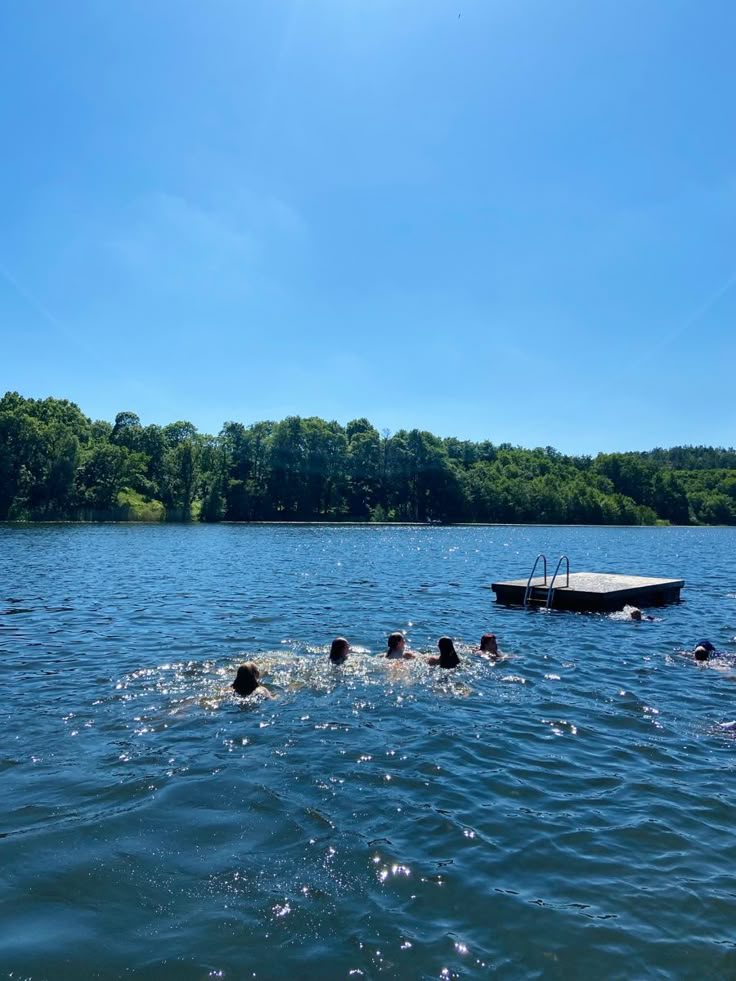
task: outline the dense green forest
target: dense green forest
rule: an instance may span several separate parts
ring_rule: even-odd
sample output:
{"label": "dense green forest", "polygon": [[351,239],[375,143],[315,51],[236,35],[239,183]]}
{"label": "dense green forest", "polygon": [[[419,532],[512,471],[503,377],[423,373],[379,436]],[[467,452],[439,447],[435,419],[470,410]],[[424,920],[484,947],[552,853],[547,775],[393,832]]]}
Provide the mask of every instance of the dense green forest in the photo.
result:
{"label": "dense green forest", "polygon": [[159,520],[246,521],[279,520],[645,524],[661,521],[682,524],[736,524],[736,451],[706,447],[689,447],[587,456],[565,456],[550,447],[529,450],[502,443],[460,441],[417,430],[379,433],[365,418],[344,425],[315,418],[290,417],[280,422],[226,423],[217,437],[201,434],[190,422],[143,426],[135,412],[120,412],[113,423],[89,420],[73,402],[51,398],[33,400],[8,392],[0,401],[0,520]]}

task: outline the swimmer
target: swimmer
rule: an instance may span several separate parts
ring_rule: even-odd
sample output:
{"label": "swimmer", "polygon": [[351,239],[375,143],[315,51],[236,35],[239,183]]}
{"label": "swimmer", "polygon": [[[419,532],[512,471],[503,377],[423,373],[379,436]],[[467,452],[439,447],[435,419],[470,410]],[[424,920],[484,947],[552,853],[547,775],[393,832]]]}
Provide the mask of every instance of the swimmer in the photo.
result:
{"label": "swimmer", "polygon": [[234,681],[231,686],[240,697],[246,697],[256,692],[269,698],[274,697],[270,691],[260,683],[260,672],[255,663],[251,661],[244,664],[239,667]]}
{"label": "swimmer", "polygon": [[496,636],[492,633],[488,633],[483,635],[480,641],[480,646],[474,653],[487,656],[491,658],[496,658],[500,656],[500,652],[498,648]]}
{"label": "swimmer", "polygon": [[388,648],[385,657],[389,659],[413,659],[416,657],[415,653],[407,649],[405,645],[406,644],[404,636],[399,632],[394,632],[388,636]]}
{"label": "swimmer", "polygon": [[629,615],[631,620],[638,622],[642,622],[644,620],[649,621],[653,621],[654,617],[647,615],[642,614],[642,612],[639,608],[633,607],[630,611]]}
{"label": "swimmer", "polygon": [[461,663],[453,644],[451,638],[445,636],[440,638],[437,645],[439,650],[439,656],[433,656],[428,659],[428,664],[432,666],[438,666],[444,669],[451,669],[456,667]]}
{"label": "swimmer", "polygon": [[329,655],[331,663],[338,664],[344,663],[351,649],[348,641],[343,637],[338,637],[333,640]]}
{"label": "swimmer", "polygon": [[713,655],[717,653],[713,644],[709,640],[705,639],[697,642],[692,652],[696,661],[706,661]]}

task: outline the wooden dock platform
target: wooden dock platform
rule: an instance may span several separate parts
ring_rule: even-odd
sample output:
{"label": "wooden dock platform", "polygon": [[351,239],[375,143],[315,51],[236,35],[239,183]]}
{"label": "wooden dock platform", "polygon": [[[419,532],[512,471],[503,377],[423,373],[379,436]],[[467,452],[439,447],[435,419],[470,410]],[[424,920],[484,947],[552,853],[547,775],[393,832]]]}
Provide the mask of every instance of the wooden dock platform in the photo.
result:
{"label": "wooden dock platform", "polygon": [[[663,605],[680,602],[680,591],[685,584],[683,579],[667,579],[592,572],[569,573],[569,587],[566,576],[558,576],[549,607],[558,610],[600,612],[611,612],[623,609],[627,605],[642,607]],[[528,582],[527,578],[512,581],[493,583],[491,588],[496,593],[496,602],[507,605],[523,605]],[[545,584],[544,577],[538,576],[531,580],[532,588],[528,601],[530,606],[546,606],[549,583],[549,576]]]}

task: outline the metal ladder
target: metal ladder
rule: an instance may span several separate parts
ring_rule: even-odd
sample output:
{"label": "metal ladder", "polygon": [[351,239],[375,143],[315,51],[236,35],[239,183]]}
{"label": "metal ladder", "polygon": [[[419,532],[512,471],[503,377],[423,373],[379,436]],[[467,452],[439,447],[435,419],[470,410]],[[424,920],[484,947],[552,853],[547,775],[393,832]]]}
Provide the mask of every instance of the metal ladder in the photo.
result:
{"label": "metal ladder", "polygon": [[523,605],[528,606],[531,599],[533,598],[539,601],[539,596],[533,597],[535,587],[532,586],[532,582],[539,560],[543,559],[543,567],[544,585],[546,588],[547,582],[547,560],[544,553],[539,553],[536,558],[530,572],[525,591]]}
{"label": "metal ladder", "polygon": [[559,559],[553,576],[550,583],[547,595],[546,606],[547,609],[552,608],[552,604],[554,592],[554,585],[563,560],[566,562],[566,587],[569,588],[570,565],[568,555],[562,554]]}
{"label": "metal ladder", "polygon": [[[546,610],[552,608],[554,595],[555,583],[563,561],[566,563],[566,581],[565,586],[569,588],[570,565],[568,556],[564,554],[560,556],[554,573],[548,586],[547,583],[547,560],[544,553],[538,553],[529,575],[525,591],[523,604],[525,607],[533,603],[543,605]],[[532,581],[540,558],[543,562],[543,585],[533,586]]]}

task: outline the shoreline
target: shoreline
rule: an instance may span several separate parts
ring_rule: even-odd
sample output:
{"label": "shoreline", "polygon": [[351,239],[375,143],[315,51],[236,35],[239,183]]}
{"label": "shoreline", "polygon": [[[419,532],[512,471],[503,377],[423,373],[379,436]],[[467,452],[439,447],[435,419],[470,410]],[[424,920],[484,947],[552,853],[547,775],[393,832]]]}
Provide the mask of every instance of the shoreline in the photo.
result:
{"label": "shoreline", "polygon": [[607,524],[530,522],[526,523],[518,522],[501,523],[485,522],[433,523],[421,522],[389,522],[314,520],[225,521],[211,522],[195,521],[125,520],[98,520],[51,519],[47,520],[19,521],[6,520],[0,522],[0,527],[31,527],[55,525],[80,526],[84,525],[105,526],[115,525],[134,526],[167,526],[206,527],[225,526],[248,527],[309,527],[416,528],[430,529],[491,527],[496,528],[575,528],[644,529],[655,530],[677,529],[736,528],[736,526],[724,524],[672,524],[668,523],[646,524]]}

